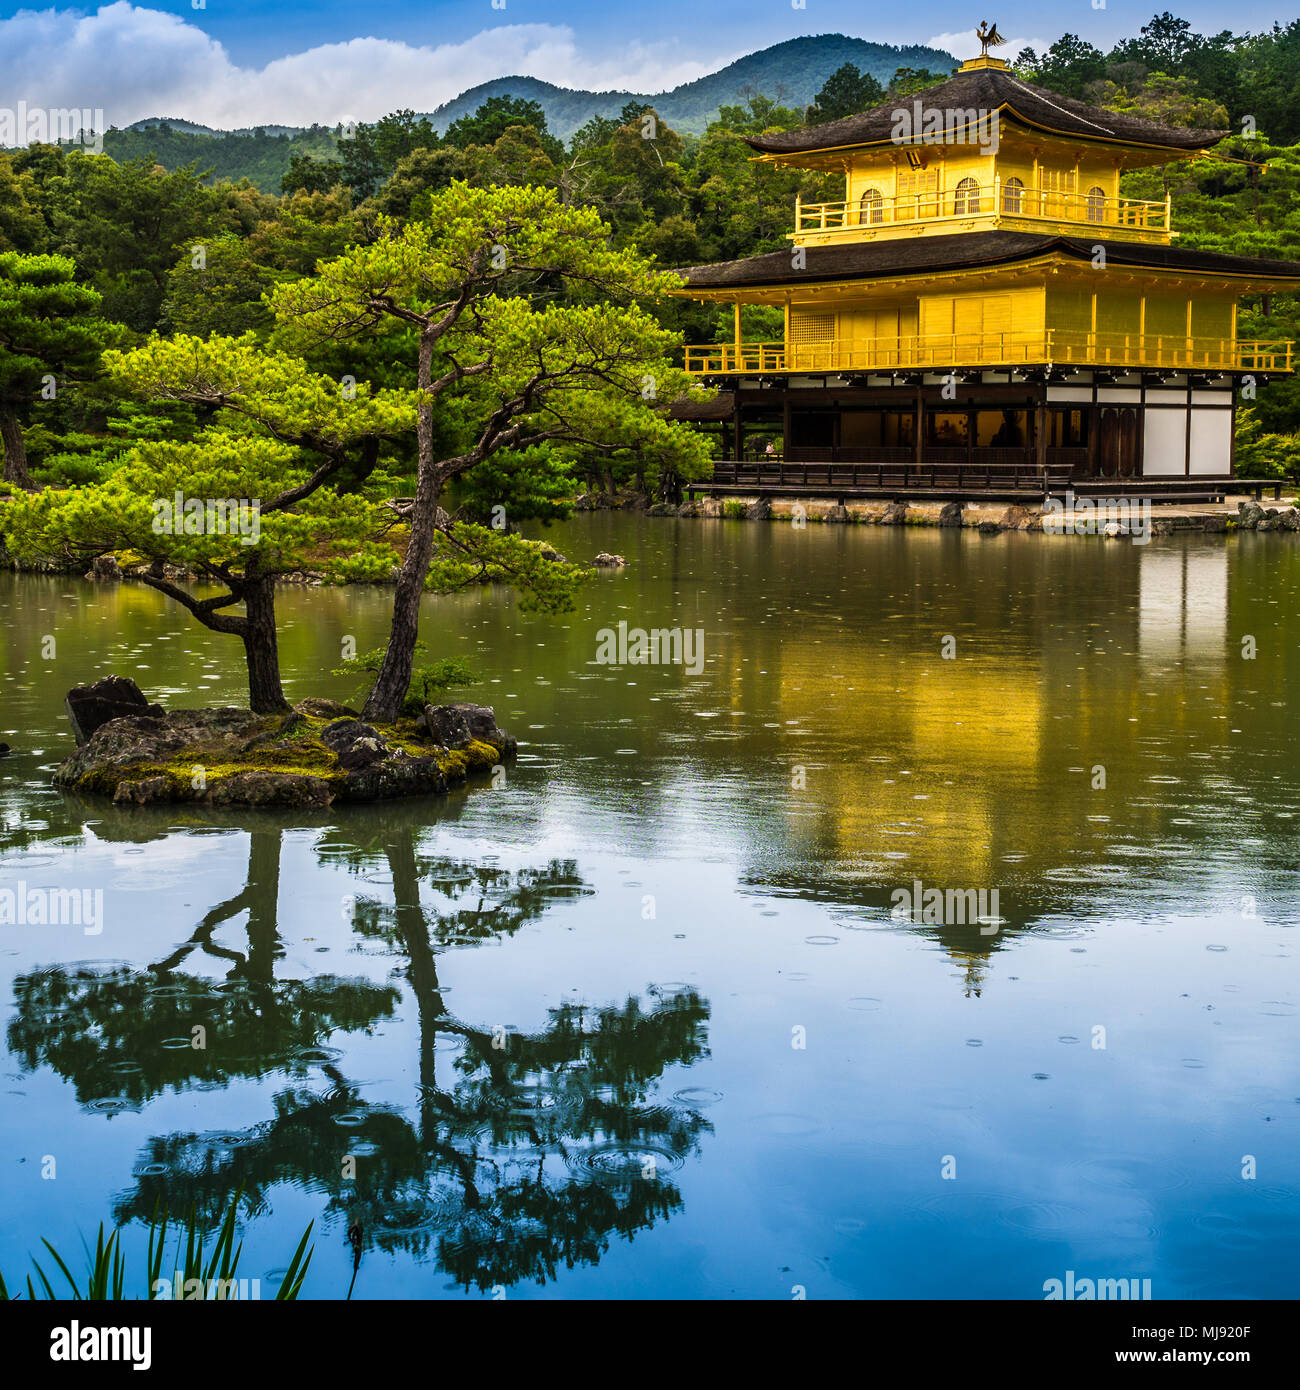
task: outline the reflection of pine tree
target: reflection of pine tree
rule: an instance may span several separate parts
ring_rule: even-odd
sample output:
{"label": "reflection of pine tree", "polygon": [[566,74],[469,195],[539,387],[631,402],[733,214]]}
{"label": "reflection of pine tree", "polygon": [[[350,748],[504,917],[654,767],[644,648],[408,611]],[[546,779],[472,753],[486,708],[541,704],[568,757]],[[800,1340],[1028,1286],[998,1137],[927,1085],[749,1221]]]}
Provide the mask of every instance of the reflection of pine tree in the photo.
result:
{"label": "reflection of pine tree", "polygon": [[[28,973],[16,982],[17,1009],[8,1029],[8,1047],[29,1070],[44,1064],[73,1082],[80,1102],[106,1098],[139,1104],[170,1088],[185,1089],[198,1082],[223,1083],[237,1077],[259,1076],[276,1066],[306,1074],[307,1064],[297,1056],[336,1030],[354,1033],[393,1013],[399,992],[393,987],[323,975],[304,982],[274,979],[275,962],[284,954],[276,925],[281,833],[264,829],[251,832],[247,880],[239,893],[212,908],[191,935],[167,959],[145,970],[62,966]],[[176,968],[197,950],[230,964],[227,979],[220,985]],[[217,928],[246,912],[247,952],[236,951],[213,940]],[[195,1024],[206,1030],[205,1047],[188,1046]]]}
{"label": "reflection of pine tree", "polygon": [[[402,954],[418,1013],[419,1101],[416,1118],[364,1099],[320,1044],[334,1028],[356,1031],[393,1012],[396,991],[359,980],[276,981],[279,831],[253,832],[247,881],[240,893],[210,911],[185,943],[151,970],[47,971],[28,977],[9,1040],[28,1067],[46,1063],[74,1082],[80,1097],[126,1093],[139,1101],[198,1080],[219,1083],[274,1067],[323,1074],[328,1086],[292,1085],[275,1096],[273,1117],[244,1131],[159,1135],[142,1151],[136,1183],[114,1205],[117,1220],[147,1219],[161,1197],[174,1212],[193,1205],[202,1221],[215,1226],[232,1190],[242,1186],[248,1211],[263,1210],[276,1183],[290,1183],[322,1195],[361,1253],[369,1247],[429,1257],[466,1288],[553,1278],[559,1267],[598,1261],[613,1235],[629,1238],[682,1205],[671,1173],[695,1148],[708,1123],[689,1109],[655,1104],[652,1093],[665,1068],[706,1056],[707,1004],[693,992],[630,997],[621,1005],[562,1004],[536,1033],[504,1035],[489,1025],[460,1020],[448,1010],[437,975],[437,950],[508,936],[543,916],[556,899],[589,891],[570,860],[522,870],[417,855],[413,829],[390,822],[373,846],[343,845],[336,829],[317,846],[360,872],[386,859],[393,881],[391,904],[363,897],[354,906],[354,929]],[[176,968],[197,950],[231,961],[230,980],[217,988]],[[166,1049],[162,1039],[185,1034],[193,1021],[203,1021],[220,1044],[201,1051]],[[246,911],[247,952],[217,945],[214,932]],[[118,1075],[113,1063],[139,1063],[135,1076]]]}

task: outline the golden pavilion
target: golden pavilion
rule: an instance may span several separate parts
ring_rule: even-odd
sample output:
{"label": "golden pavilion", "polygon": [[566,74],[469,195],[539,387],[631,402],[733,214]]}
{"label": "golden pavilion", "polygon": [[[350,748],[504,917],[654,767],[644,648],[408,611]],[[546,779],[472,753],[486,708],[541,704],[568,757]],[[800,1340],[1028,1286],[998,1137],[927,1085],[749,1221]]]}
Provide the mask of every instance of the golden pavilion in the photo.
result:
{"label": "golden pavilion", "polygon": [[[844,174],[842,201],[795,205],[791,249],[682,271],[687,297],[734,306],[733,341],[686,349],[686,369],[721,389],[713,402],[680,407],[678,416],[722,425],[723,448],[710,491],[1018,497],[1075,487],[1218,498],[1232,480],[1236,389],[1292,370],[1292,343],[1238,338],[1238,299],[1300,288],[1300,264],[1179,248],[1170,203],[1122,196],[1125,171],[1204,154],[1227,132],[1177,128],[1097,108],[1022,82],[1005,62],[984,52],[936,87],[824,125],[749,138],[759,161]],[[783,310],[782,340],[746,342],[740,329],[747,304]]]}

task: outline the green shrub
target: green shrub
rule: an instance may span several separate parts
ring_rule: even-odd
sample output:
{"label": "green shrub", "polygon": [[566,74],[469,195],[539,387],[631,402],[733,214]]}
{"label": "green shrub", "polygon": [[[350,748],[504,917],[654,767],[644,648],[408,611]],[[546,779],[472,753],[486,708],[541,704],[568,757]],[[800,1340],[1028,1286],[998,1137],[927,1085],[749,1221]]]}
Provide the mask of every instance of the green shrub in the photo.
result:
{"label": "green shrub", "polygon": [[[446,657],[414,669],[401,712],[417,718],[427,704],[435,703],[435,697],[452,687],[473,685],[479,678],[464,659],[459,657]],[[379,673],[385,651],[383,647],[344,660],[341,665],[333,669],[332,674],[340,676],[358,675],[371,678]],[[416,642],[416,652],[425,650],[424,642]],[[373,683],[368,679],[361,688],[359,695]]]}

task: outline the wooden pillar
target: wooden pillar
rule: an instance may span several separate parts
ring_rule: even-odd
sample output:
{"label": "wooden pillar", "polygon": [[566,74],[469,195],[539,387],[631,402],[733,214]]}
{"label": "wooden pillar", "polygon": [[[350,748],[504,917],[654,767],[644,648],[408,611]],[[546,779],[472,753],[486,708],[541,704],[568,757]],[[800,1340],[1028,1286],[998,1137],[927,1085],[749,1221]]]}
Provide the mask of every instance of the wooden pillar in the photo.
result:
{"label": "wooden pillar", "polygon": [[782,449],[783,459],[788,460],[791,456],[791,405],[788,384],[784,390],[783,399]]}
{"label": "wooden pillar", "polygon": [[735,400],[733,420],[733,459],[737,462],[741,461],[743,441],[742,437],[740,393],[738,388],[735,394]]}
{"label": "wooden pillar", "polygon": [[923,385],[917,384],[915,398],[914,453],[914,462],[919,467],[922,461],[923,451],[924,410],[923,395]]}
{"label": "wooden pillar", "polygon": [[1036,465],[1041,475],[1045,474],[1047,463],[1047,407],[1046,403],[1047,387],[1044,383],[1041,389],[1042,395],[1035,408],[1034,415],[1034,438]]}
{"label": "wooden pillar", "polygon": [[740,301],[736,300],[733,305],[734,315],[735,366],[738,373],[741,369],[742,329],[742,314]]}

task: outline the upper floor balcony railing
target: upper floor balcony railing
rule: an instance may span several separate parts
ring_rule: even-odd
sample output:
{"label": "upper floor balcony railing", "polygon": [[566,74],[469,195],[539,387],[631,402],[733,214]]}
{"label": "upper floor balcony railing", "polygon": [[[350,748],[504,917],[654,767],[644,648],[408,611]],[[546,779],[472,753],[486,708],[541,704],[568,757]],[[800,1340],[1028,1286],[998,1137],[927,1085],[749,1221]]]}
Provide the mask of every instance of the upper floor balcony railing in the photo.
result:
{"label": "upper floor balcony railing", "polygon": [[1083,193],[1026,186],[1016,180],[998,177],[988,184],[967,179],[949,191],[932,190],[892,197],[869,193],[855,201],[808,203],[796,200],[794,237],[821,233],[832,234],[834,239],[853,240],[897,225],[979,219],[993,226],[1041,223],[1072,223],[1117,230],[1120,234],[1157,236],[1162,240],[1171,235],[1169,196],[1162,201],[1111,197],[1096,187]]}
{"label": "upper floor balcony railing", "polygon": [[913,335],[892,338],[846,339],[788,345],[778,341],[687,347],[685,369],[694,374],[755,376],[788,373],[852,373],[915,369],[943,370],[972,367],[1065,366],[1145,368],[1198,371],[1290,372],[1293,368],[1293,343],[1288,341],[1054,330],[996,333]]}

